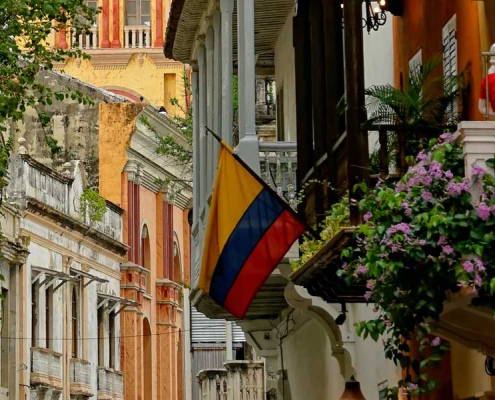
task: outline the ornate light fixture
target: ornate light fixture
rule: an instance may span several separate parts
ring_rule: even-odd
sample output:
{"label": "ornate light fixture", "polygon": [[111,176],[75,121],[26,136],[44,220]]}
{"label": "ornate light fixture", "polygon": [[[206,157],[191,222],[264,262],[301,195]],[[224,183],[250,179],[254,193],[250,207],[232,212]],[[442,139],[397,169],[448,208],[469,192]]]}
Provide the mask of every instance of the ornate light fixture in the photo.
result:
{"label": "ornate light fixture", "polygon": [[366,14],[365,18],[363,18],[363,28],[367,27],[368,35],[372,30],[377,31],[379,27],[384,25],[387,20],[386,9],[387,5],[387,1],[385,0],[371,1],[373,0],[365,0]]}
{"label": "ornate light fixture", "polygon": [[361,391],[359,382],[355,380],[354,376],[352,376],[346,383],[344,392],[341,397],[340,400],[366,400]]}

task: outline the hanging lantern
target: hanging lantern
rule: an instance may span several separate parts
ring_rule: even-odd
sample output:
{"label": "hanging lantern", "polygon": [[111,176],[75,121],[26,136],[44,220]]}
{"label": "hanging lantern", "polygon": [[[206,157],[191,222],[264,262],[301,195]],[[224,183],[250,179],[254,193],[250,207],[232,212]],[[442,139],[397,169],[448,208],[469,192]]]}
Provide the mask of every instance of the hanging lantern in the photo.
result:
{"label": "hanging lantern", "polygon": [[359,382],[355,380],[354,376],[352,376],[346,383],[344,392],[340,399],[341,400],[366,400],[361,391]]}

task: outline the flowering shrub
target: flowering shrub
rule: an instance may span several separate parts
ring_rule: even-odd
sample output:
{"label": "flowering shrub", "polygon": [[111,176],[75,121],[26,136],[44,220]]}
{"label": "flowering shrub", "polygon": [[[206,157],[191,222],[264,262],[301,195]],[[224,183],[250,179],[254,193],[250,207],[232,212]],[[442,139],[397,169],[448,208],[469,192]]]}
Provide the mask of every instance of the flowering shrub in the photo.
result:
{"label": "flowering shrub", "polygon": [[[462,147],[453,134],[443,134],[438,141],[430,141],[430,148],[419,153],[417,162],[399,182],[394,184],[381,182],[372,191],[364,188],[366,193],[360,205],[365,221],[356,234],[356,245],[343,251],[342,257],[345,262],[339,272],[348,282],[366,281],[366,299],[375,304],[376,318],[358,324],[357,333],[365,337],[370,336],[375,340],[383,337],[386,357],[405,368],[406,376],[398,385],[411,396],[434,390],[438,383],[428,377],[428,365],[440,361],[449,346],[438,337],[431,339],[429,321],[439,319],[448,291],[456,292],[464,288],[477,294],[473,301],[474,305],[495,306],[495,182],[493,177],[480,167],[474,166],[472,178],[464,178],[464,161]],[[420,357],[415,358],[409,354],[410,339],[419,342]],[[398,388],[390,389],[389,398],[397,398]]]}

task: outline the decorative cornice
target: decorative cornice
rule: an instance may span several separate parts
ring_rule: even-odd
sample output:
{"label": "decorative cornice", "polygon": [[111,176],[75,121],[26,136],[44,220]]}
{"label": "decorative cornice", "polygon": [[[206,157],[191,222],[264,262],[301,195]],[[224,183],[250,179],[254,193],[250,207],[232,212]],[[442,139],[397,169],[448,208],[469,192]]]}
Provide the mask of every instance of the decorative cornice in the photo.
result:
{"label": "decorative cornice", "polygon": [[96,50],[90,53],[91,57],[90,61],[95,69],[124,69],[127,65],[134,54],[135,53],[127,53],[111,51],[104,50],[100,52]]}
{"label": "decorative cornice", "polygon": [[79,221],[44,204],[33,198],[27,197],[27,208],[33,212],[42,215],[71,230],[75,230],[96,243],[100,246],[105,248],[123,257],[127,254],[128,246],[93,228]]}

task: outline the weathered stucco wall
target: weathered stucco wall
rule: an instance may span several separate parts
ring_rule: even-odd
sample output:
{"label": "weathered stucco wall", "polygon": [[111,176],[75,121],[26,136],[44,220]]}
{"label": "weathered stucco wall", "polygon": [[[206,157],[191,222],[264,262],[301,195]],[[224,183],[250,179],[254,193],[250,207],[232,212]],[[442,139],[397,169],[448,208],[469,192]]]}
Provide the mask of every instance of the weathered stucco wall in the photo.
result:
{"label": "weathered stucco wall", "polygon": [[[56,171],[61,171],[63,165],[66,161],[81,160],[85,165],[88,176],[88,183],[90,187],[98,187],[99,172],[98,167],[99,160],[98,147],[98,132],[99,110],[98,103],[103,102],[121,102],[126,100],[111,93],[83,83],[69,76],[53,72],[45,72],[38,77],[41,82],[52,90],[66,93],[70,90],[76,90],[93,99],[94,104],[82,105],[69,97],[63,101],[54,101],[52,105],[38,106],[39,111],[43,111],[51,116],[51,124],[43,129],[35,110],[31,108],[26,111],[24,121],[14,124],[11,129],[14,140],[14,151],[19,147],[17,141],[19,137],[23,137],[27,140],[25,146],[29,154],[45,165],[52,166]],[[45,140],[46,136],[50,136],[57,140],[62,150],[53,156]]]}
{"label": "weathered stucco wall", "polygon": [[134,103],[99,103],[99,139],[98,158],[105,161],[100,163],[99,170],[99,189],[102,196],[115,203],[120,205],[122,202],[122,179],[121,175],[127,160],[126,151],[130,144],[131,137],[135,129],[135,121],[138,114],[142,109],[142,105]]}

